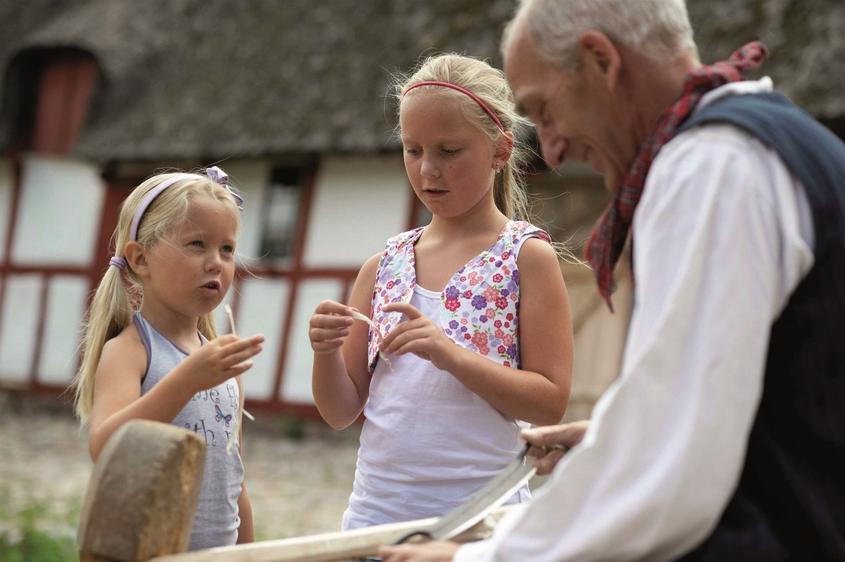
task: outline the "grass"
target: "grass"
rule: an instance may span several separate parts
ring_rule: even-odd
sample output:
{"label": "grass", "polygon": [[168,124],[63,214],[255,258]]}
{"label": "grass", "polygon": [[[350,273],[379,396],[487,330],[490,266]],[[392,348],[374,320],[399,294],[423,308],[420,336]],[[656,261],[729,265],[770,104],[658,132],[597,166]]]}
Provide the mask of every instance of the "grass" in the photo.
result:
{"label": "grass", "polygon": [[77,562],[78,558],[75,540],[69,533],[77,524],[79,513],[79,506],[73,506],[69,509],[59,510],[52,508],[42,501],[32,501],[23,506],[11,507],[11,495],[8,489],[0,489],[0,562]]}

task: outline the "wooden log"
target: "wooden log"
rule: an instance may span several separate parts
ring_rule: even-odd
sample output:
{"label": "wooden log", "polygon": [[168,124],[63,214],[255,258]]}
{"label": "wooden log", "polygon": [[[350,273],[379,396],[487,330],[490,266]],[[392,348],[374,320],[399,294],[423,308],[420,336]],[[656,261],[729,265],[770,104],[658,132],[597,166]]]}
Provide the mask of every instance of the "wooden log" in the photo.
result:
{"label": "wooden log", "polygon": [[[285,539],[214,548],[154,558],[151,562],[336,562],[376,555],[379,546],[392,544],[410,532],[431,527],[439,518],[426,519],[383,525],[343,532],[337,532]],[[462,533],[452,540],[463,543],[483,539],[490,536],[495,525],[504,514],[521,506],[515,505],[500,508],[472,527]]]}
{"label": "wooden log", "polygon": [[187,549],[200,487],[205,459],[205,444],[195,434],[164,423],[134,419],[120,427],[108,441],[93,469],[83,505],[77,537],[81,562],[124,562],[150,559],[155,556],[183,552]]}

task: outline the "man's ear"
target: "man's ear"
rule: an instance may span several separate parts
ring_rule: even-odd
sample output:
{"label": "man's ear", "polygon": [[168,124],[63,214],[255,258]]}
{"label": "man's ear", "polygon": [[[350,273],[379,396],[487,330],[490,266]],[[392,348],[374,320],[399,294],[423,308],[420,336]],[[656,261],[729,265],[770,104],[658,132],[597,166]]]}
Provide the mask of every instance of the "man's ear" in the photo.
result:
{"label": "man's ear", "polygon": [[133,241],[125,243],[123,254],[130,269],[138,275],[143,278],[148,270],[146,256],[146,250],[140,243]]}
{"label": "man's ear", "polygon": [[609,92],[614,92],[617,88],[621,71],[622,57],[616,46],[604,33],[593,30],[588,30],[581,34],[578,43],[579,52],[582,69],[596,73],[604,83]]}
{"label": "man's ear", "polygon": [[513,148],[514,140],[512,132],[504,132],[497,145],[494,157],[494,167],[496,170],[503,168],[510,158]]}

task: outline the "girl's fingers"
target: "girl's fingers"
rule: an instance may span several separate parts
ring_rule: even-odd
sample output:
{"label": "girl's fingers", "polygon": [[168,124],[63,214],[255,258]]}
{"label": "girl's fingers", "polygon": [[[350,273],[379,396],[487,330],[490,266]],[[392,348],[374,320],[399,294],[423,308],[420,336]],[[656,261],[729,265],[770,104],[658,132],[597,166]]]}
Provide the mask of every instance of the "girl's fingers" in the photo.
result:
{"label": "girl's fingers", "polygon": [[233,360],[233,358],[238,357],[248,358],[258,354],[263,350],[262,345],[253,345],[249,346],[227,347],[220,356],[220,360],[225,362],[228,364],[234,364],[238,362]]}
{"label": "girl's fingers", "polygon": [[336,339],[312,343],[312,349],[317,353],[335,350],[343,345],[343,339]]}
{"label": "girl's fingers", "polygon": [[383,307],[383,312],[398,312],[403,314],[410,320],[424,317],[421,311],[412,305],[407,303],[391,303]]}
{"label": "girl's fingers", "polygon": [[334,329],[312,328],[309,332],[309,336],[312,342],[316,343],[329,340],[333,340],[347,336],[349,333],[349,329],[345,328],[339,329]]}
{"label": "girl's fingers", "polygon": [[224,334],[212,340],[208,343],[213,343],[218,345],[224,347],[240,340],[237,335],[231,334]]}
{"label": "girl's fingers", "polygon": [[251,368],[255,363],[251,360],[247,360],[232,366],[226,369],[226,374],[227,378],[239,375],[245,372]]}
{"label": "girl's fingers", "polygon": [[394,342],[391,351],[385,352],[389,354],[401,355],[407,353],[415,353],[423,355],[427,358],[429,350],[430,352],[435,341],[429,329],[420,329],[404,334],[403,340]]}
{"label": "girl's fingers", "polygon": [[262,350],[260,345],[265,339],[263,335],[258,335],[247,338],[239,339],[233,342],[226,344],[220,350],[225,357],[234,353],[238,353],[249,348],[256,348],[255,354]]}
{"label": "girl's fingers", "polygon": [[222,364],[225,369],[247,360],[256,355],[261,351],[260,347],[256,350],[255,348],[251,348],[225,356],[222,360]]}
{"label": "girl's fingers", "polygon": [[318,305],[315,310],[315,314],[335,314],[347,316],[350,314],[351,307],[335,301],[325,300]]}
{"label": "girl's fingers", "polygon": [[418,319],[399,323],[393,330],[385,336],[381,344],[380,349],[385,350],[393,343],[395,339],[401,336],[402,334],[428,326],[430,322],[427,318],[423,317]]}
{"label": "girl's fingers", "polygon": [[428,353],[428,341],[423,339],[419,339],[409,342],[392,353],[394,355],[401,355],[409,353],[413,353],[427,360],[431,357]]}
{"label": "girl's fingers", "polygon": [[350,316],[317,314],[316,314],[311,317],[310,324],[311,328],[336,328],[353,325],[354,319]]}
{"label": "girl's fingers", "polygon": [[397,353],[400,348],[412,341],[427,337],[429,331],[424,324],[423,326],[410,326],[397,333],[392,337],[385,338],[385,343],[381,347],[382,351],[388,354]]}
{"label": "girl's fingers", "polygon": [[222,346],[221,351],[225,354],[229,354],[238,352],[251,347],[258,347],[264,340],[264,335],[257,335],[248,338],[238,339],[232,342]]}

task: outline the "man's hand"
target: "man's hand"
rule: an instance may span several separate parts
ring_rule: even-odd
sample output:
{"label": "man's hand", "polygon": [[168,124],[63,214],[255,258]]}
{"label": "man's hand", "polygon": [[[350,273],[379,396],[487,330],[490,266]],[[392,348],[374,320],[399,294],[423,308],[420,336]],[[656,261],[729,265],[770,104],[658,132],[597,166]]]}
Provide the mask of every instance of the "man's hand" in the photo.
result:
{"label": "man's hand", "polygon": [[454,542],[434,541],[418,544],[404,544],[396,546],[389,546],[380,548],[378,553],[384,562],[450,562],[460,545]]}
{"label": "man's hand", "polygon": [[537,474],[542,475],[549,474],[569,449],[581,442],[589,424],[588,419],[576,422],[526,429],[521,432],[524,440],[531,445],[528,454],[538,459],[535,463]]}

